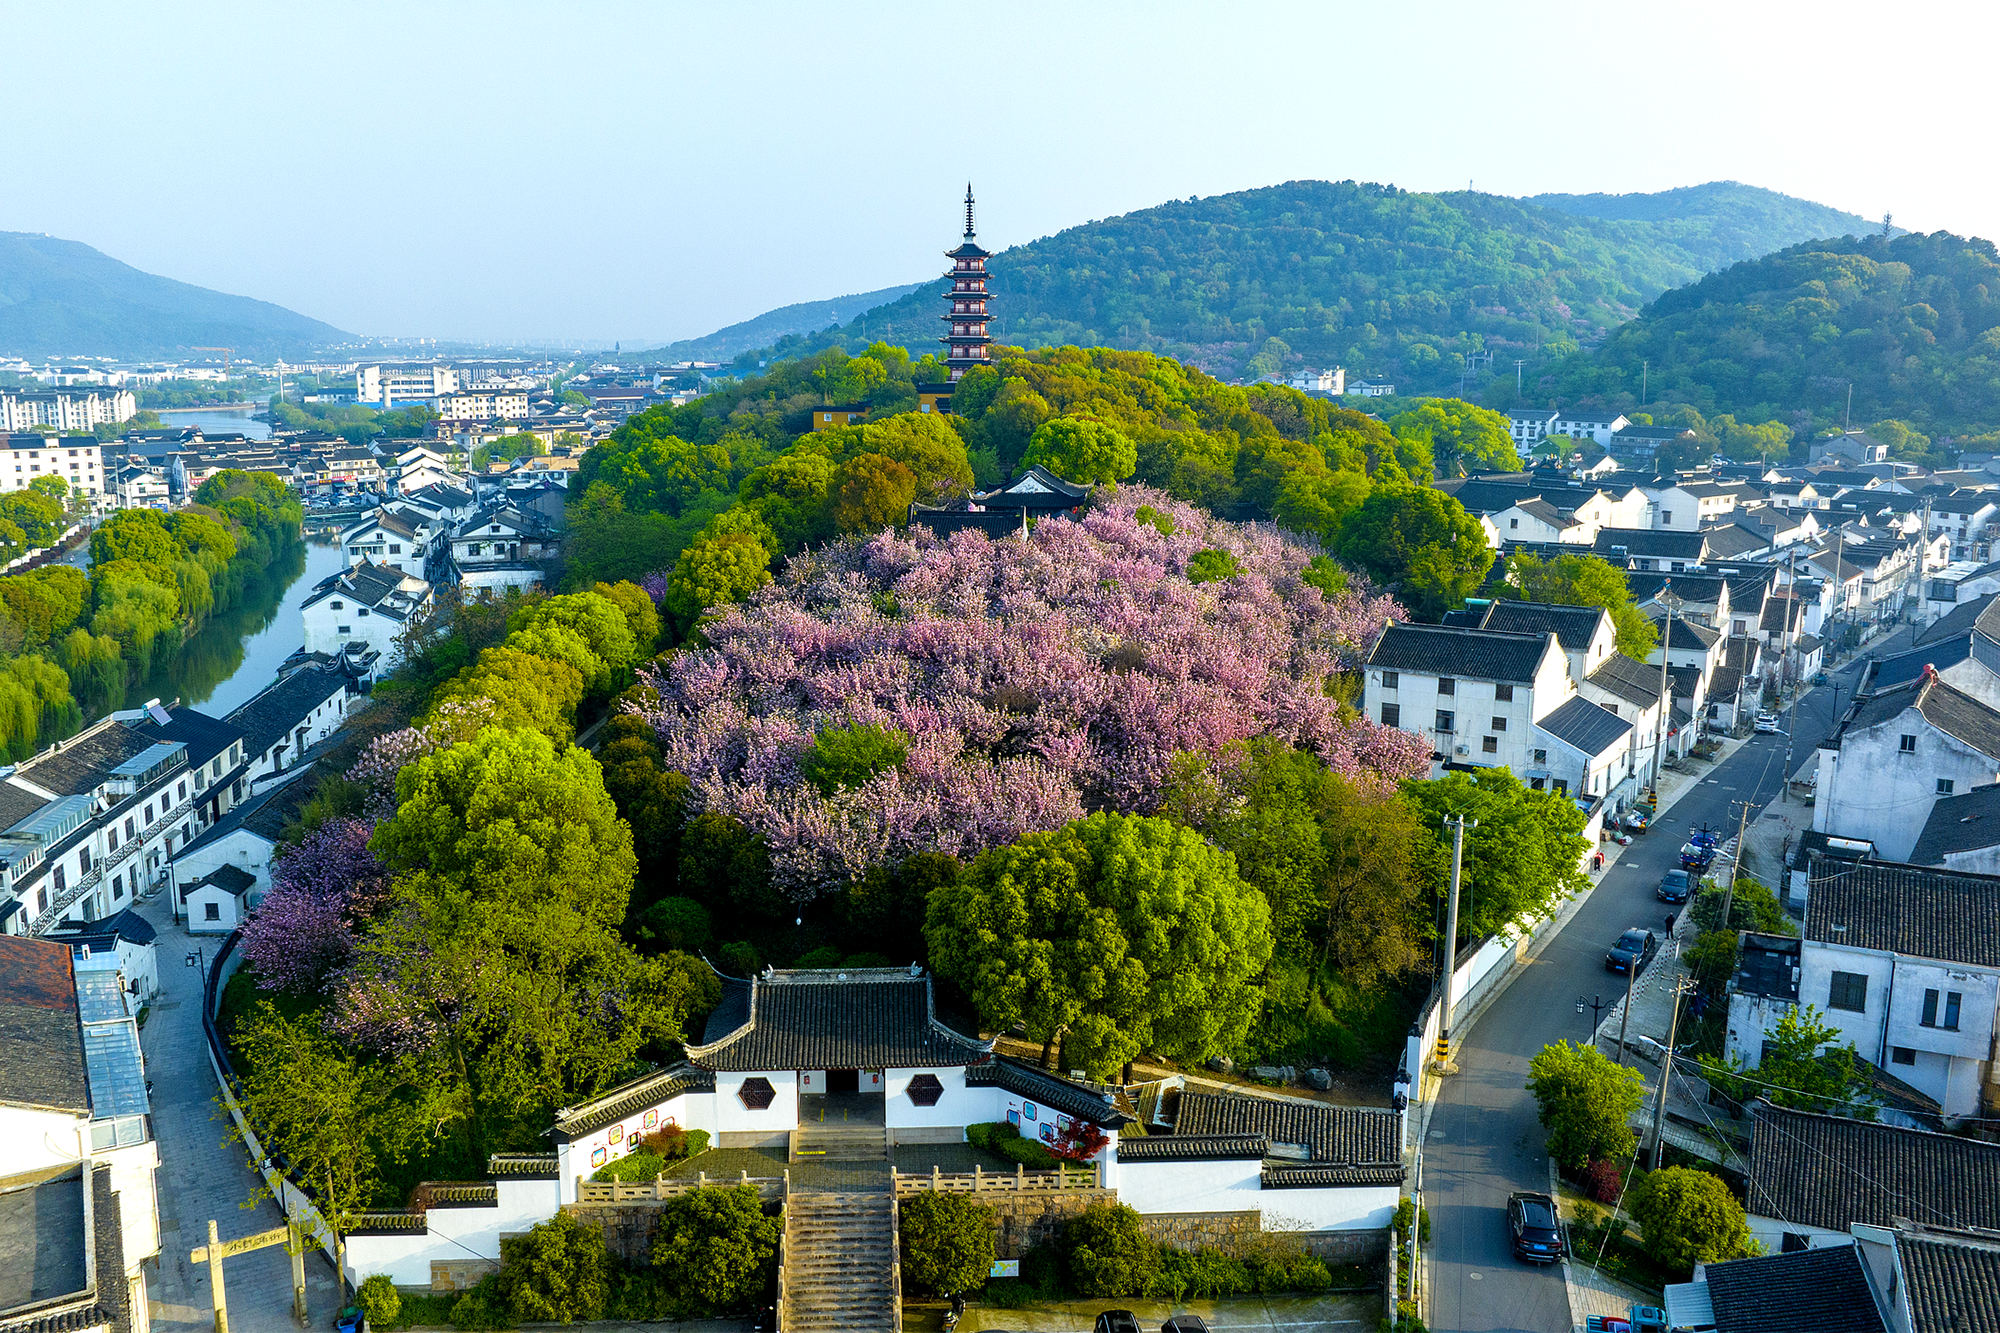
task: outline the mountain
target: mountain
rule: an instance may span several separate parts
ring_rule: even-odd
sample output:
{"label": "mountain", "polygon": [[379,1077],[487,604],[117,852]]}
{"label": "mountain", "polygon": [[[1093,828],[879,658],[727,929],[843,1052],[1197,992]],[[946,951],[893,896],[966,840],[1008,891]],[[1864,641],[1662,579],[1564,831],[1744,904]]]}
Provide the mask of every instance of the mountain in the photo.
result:
{"label": "mountain", "polygon": [[1728,268],[1661,296],[1592,355],[1567,358],[1527,384],[1531,401],[1635,410],[1642,372],[1648,386],[1648,407],[1683,403],[1708,416],[1726,412],[1747,423],[1778,419],[1799,433],[1844,422],[1850,384],[1855,425],[1895,419],[1926,433],[1976,434],[2000,429],[2000,254],[1992,242],[1942,233],[1813,241]]}
{"label": "mountain", "polygon": [[355,336],[272,303],[221,293],[143,272],[78,242],[29,233],[0,232],[0,353],[31,358],[90,355],[134,359],[178,357],[193,347],[231,347],[239,358],[300,355],[319,345],[353,341]]}
{"label": "mountain", "polygon": [[906,284],[871,292],[785,306],[694,339],[682,340],[648,352],[670,362],[686,360],[726,362],[745,352],[768,345],[785,336],[815,333],[840,323],[843,318],[855,321],[858,329],[865,315],[910,293],[919,284]]}
{"label": "mountain", "polygon": [[[1077,227],[1000,253],[991,262],[995,335],[1023,347],[1070,343],[1166,352],[1228,377],[1331,364],[1395,379],[1402,392],[1457,389],[1468,351],[1491,351],[1498,374],[1516,357],[1537,361],[1594,345],[1653,298],[1730,262],[1813,237],[1827,226],[1866,230],[1863,220],[1751,187],[1725,182],[1657,196],[1583,196],[1562,209],[1476,192],[1426,194],[1355,182],[1300,181],[1232,194],[1173,202]],[[935,350],[942,284],[933,282],[868,315],[867,334],[923,351]],[[866,340],[854,326],[782,342],[771,351],[787,355],[837,343],[856,351]],[[1587,206],[1650,216],[1592,217],[1573,210]]]}

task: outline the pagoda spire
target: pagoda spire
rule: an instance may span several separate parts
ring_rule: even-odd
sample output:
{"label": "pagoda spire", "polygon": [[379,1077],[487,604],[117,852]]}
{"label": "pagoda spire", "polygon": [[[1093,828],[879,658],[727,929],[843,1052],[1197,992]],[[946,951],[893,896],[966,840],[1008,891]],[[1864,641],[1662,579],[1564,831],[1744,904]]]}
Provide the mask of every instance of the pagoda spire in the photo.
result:
{"label": "pagoda spire", "polygon": [[966,225],[962,244],[946,254],[953,261],[951,289],[943,294],[950,311],[942,317],[947,323],[947,334],[941,341],[946,345],[950,381],[955,384],[971,367],[990,365],[986,279],[985,262],[991,256],[975,242],[974,192],[969,181],[965,197]]}

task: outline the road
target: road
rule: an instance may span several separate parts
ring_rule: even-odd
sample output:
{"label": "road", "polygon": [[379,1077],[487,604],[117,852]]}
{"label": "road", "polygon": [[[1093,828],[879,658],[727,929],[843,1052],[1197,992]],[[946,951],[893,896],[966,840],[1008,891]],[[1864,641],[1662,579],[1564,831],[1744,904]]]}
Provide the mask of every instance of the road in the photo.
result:
{"label": "road", "polygon": [[[1572,1327],[1560,1269],[1527,1265],[1512,1259],[1504,1220],[1505,1198],[1515,1190],[1547,1190],[1549,1179],[1544,1133],[1525,1085],[1530,1057],[1557,1039],[1589,1040],[1592,1014],[1576,1015],[1577,995],[1616,997],[1623,980],[1603,968],[1605,950],[1623,929],[1634,924],[1660,930],[1667,909],[1653,895],[1662,872],[1677,865],[1683,830],[1692,825],[1736,826],[1736,800],[1752,802],[1751,821],[1781,787],[1786,735],[1757,735],[1677,801],[1655,831],[1638,839],[1605,874],[1570,921],[1494,1000],[1467,1035],[1457,1056],[1458,1073],[1446,1079],[1427,1131],[1422,1183],[1433,1226],[1428,1327],[1450,1333],[1508,1330],[1555,1333]],[[1796,770],[1831,727],[1835,691],[1821,687],[1799,700],[1792,764]],[[1833,673],[1843,705],[1851,700],[1858,661]],[[1883,655],[1911,641],[1907,628],[1869,650]]]}

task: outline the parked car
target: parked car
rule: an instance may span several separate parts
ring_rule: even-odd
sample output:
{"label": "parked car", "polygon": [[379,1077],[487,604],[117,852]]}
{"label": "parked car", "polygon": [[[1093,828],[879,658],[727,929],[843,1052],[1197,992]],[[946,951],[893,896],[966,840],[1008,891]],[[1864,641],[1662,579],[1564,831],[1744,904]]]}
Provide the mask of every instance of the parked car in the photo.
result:
{"label": "parked car", "polygon": [[1676,904],[1686,903],[1690,898],[1692,890],[1692,877],[1689,871],[1682,869],[1666,871],[1656,891],[1656,895],[1660,901]]}
{"label": "parked car", "polygon": [[1657,951],[1658,939],[1649,929],[1634,927],[1625,931],[1611,947],[1606,958],[1606,969],[1615,972],[1643,969]]}
{"label": "parked car", "polygon": [[1821,671],[1814,676],[1811,683],[1816,686],[1824,686],[1828,684],[1830,679],[1827,672]]}
{"label": "parked car", "polygon": [[1780,730],[1779,720],[1775,714],[1761,711],[1755,718],[1754,729],[1757,733],[1768,734],[1775,734]]}
{"label": "parked car", "polygon": [[1161,1327],[1161,1333],[1210,1333],[1210,1328],[1200,1316],[1192,1314],[1181,1314],[1169,1318]]}
{"label": "parked car", "polygon": [[1099,1312],[1093,1327],[1093,1333],[1141,1333],[1141,1329],[1133,1312],[1122,1309]]}
{"label": "parked car", "polygon": [[1566,1255],[1566,1243],[1554,1200],[1544,1193],[1517,1192],[1509,1196],[1507,1211],[1513,1251],[1517,1257],[1536,1263],[1556,1262]]}

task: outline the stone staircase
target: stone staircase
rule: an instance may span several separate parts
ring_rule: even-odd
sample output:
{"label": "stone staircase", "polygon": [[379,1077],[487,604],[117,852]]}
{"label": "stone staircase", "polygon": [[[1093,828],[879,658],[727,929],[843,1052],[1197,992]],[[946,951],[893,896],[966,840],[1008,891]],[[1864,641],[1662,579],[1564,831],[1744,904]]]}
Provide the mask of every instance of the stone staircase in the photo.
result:
{"label": "stone staircase", "polygon": [[888,1160],[887,1131],[881,1124],[829,1122],[802,1124],[792,1135],[790,1157],[791,1162],[879,1162]]}
{"label": "stone staircase", "polygon": [[793,1192],[787,1199],[784,1250],[784,1305],[781,1327],[787,1333],[901,1333],[900,1296],[892,1197],[888,1192],[850,1193]]}

